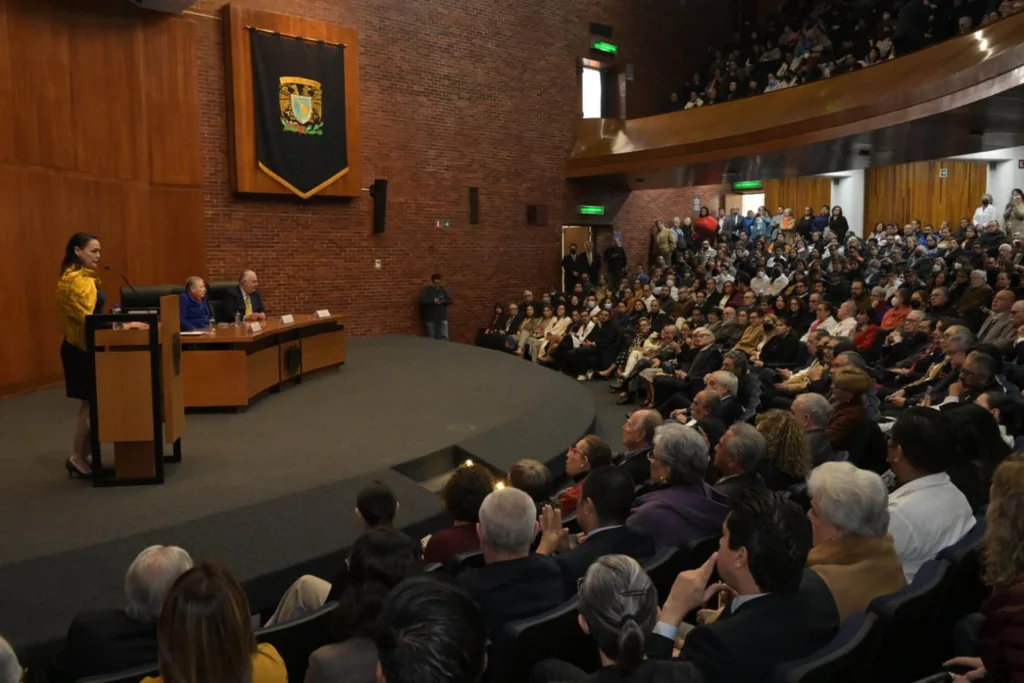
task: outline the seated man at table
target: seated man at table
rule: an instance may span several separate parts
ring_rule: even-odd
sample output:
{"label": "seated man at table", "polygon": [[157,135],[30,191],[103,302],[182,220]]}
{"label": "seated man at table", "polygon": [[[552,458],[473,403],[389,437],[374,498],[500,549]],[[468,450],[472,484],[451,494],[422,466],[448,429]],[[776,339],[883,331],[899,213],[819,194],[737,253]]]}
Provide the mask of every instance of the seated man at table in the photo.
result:
{"label": "seated man at table", "polygon": [[179,309],[181,330],[194,330],[207,327],[211,322],[212,317],[207,296],[207,288],[203,278],[196,276],[190,276],[186,281],[185,287],[186,291],[179,296]]}
{"label": "seated man at table", "polygon": [[265,310],[260,292],[257,291],[258,281],[256,273],[251,270],[245,270],[239,278],[239,286],[226,291],[221,300],[221,317],[226,322],[234,322],[236,312],[240,313],[243,320],[248,321],[261,321],[266,319]]}

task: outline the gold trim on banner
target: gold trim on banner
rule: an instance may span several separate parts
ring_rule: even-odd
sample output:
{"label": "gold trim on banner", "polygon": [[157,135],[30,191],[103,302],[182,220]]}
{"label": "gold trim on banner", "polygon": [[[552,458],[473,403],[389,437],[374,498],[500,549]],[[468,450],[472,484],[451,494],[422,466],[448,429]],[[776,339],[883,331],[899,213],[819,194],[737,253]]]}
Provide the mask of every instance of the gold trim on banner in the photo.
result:
{"label": "gold trim on banner", "polygon": [[280,37],[302,40],[308,42],[325,44],[325,45],[337,47],[347,47],[347,44],[317,39],[284,33],[270,29],[266,29],[250,25],[246,25],[246,29],[279,36]]}
{"label": "gold trim on banner", "polygon": [[262,162],[258,162],[259,168],[269,176],[303,199],[307,199],[316,194],[349,172],[349,167],[347,167],[327,180],[308,192],[304,192],[300,190],[271,170]]}

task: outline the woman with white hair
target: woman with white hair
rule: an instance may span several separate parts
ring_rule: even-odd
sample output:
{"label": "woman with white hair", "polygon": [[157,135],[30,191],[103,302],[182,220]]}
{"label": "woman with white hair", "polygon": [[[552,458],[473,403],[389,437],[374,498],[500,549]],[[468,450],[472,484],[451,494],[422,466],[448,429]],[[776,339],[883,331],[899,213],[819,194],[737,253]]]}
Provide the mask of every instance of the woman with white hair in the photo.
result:
{"label": "woman with white hair", "polygon": [[827,462],[814,469],[808,479],[808,490],[811,500],[811,508],[808,513],[813,533],[813,547],[807,559],[808,568],[820,575],[828,586],[835,600],[841,620],[854,613],[864,611],[875,597],[896,592],[907,585],[892,535],[888,534],[889,518],[887,488],[878,474],[860,469],[848,462]]}
{"label": "woman with white hair", "polygon": [[665,424],[655,430],[653,451],[649,454],[651,477],[654,488],[636,499],[626,525],[647,533],[654,539],[657,547],[676,547],[708,536],[719,530],[727,512],[725,502],[704,480],[709,463],[709,446],[703,435],[691,428],[680,424]]}
{"label": "woman with white hair", "polygon": [[186,330],[202,329],[208,327],[213,321],[208,299],[206,283],[201,277],[191,276],[186,280],[185,291],[179,296],[179,310],[181,329]]}

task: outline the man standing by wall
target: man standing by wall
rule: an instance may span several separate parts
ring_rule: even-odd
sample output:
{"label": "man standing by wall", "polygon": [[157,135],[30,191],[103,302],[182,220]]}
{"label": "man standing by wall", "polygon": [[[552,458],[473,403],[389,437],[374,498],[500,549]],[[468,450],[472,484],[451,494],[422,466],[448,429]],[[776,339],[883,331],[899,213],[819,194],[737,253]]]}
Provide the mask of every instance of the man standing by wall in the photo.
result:
{"label": "man standing by wall", "polygon": [[564,256],[562,260],[562,266],[564,273],[564,291],[567,296],[573,292],[575,285],[580,279],[581,272],[583,272],[583,267],[578,256],[576,243],[571,243],[569,247],[569,253]]}
{"label": "man standing by wall", "polygon": [[610,283],[613,291],[617,291],[624,276],[625,276],[627,268],[627,256],[625,250],[622,248],[620,239],[616,239],[614,243],[605,250],[604,254],[604,258],[608,271]]}
{"label": "man standing by wall", "polygon": [[431,277],[431,284],[422,289],[419,299],[421,313],[426,329],[427,338],[449,340],[447,314],[447,307],[452,303],[452,299],[442,284],[442,276],[435,272]]}

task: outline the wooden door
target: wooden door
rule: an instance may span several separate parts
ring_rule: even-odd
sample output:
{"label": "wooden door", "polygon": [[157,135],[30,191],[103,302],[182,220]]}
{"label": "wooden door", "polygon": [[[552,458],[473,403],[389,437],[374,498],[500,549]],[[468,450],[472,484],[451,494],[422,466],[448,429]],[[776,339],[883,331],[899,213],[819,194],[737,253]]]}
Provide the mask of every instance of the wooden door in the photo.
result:
{"label": "wooden door", "polygon": [[563,257],[570,252],[570,245],[575,243],[577,246],[577,253],[581,254],[585,252],[585,245],[591,238],[591,228],[588,226],[563,226],[562,231],[562,255]]}

